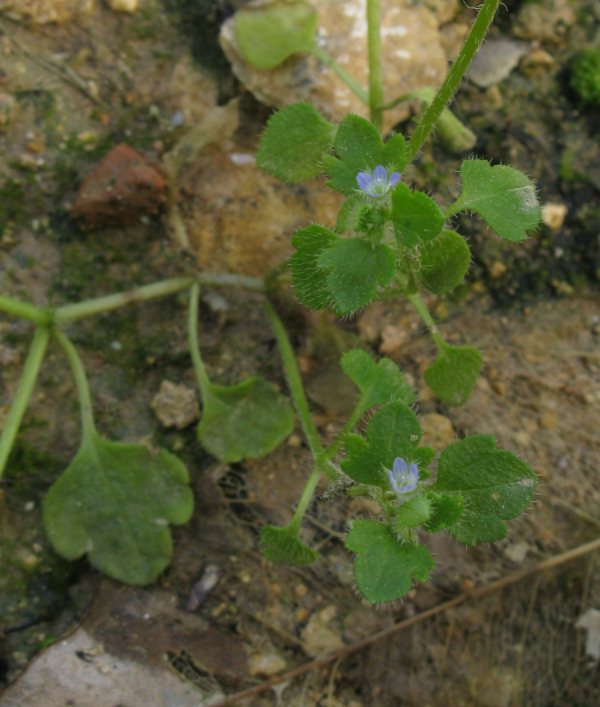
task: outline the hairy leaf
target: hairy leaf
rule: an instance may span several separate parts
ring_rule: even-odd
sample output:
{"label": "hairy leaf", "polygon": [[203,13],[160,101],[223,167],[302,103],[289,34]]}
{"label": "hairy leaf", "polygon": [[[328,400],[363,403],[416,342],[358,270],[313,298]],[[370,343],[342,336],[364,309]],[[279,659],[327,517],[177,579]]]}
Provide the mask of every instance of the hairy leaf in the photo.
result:
{"label": "hairy leaf", "polygon": [[501,238],[517,242],[527,239],[527,231],[534,229],[539,225],[541,214],[534,183],[525,175],[512,167],[501,165],[492,166],[486,160],[466,160],[461,165],[462,192],[452,209],[452,213],[465,210],[476,211]]}
{"label": "hairy leaf", "polygon": [[392,218],[396,239],[401,246],[413,247],[419,244],[425,243],[435,238],[440,232],[444,223],[444,216],[436,202],[427,195],[421,192],[413,192],[404,184],[400,183],[394,190],[392,194]]}
{"label": "hairy leaf", "polygon": [[205,397],[202,418],[198,427],[198,439],[207,450],[221,461],[231,463],[243,460],[261,458],[275,449],[292,431],[294,415],[288,400],[280,395],[270,383],[260,378],[252,377],[234,386],[210,385],[210,394]]}
{"label": "hairy leaf", "polygon": [[449,292],[462,282],[470,264],[470,250],[465,240],[457,233],[446,229],[438,237],[424,245],[421,251],[421,275],[423,284],[432,292],[439,295],[445,294]]}
{"label": "hairy leaf", "polygon": [[144,585],[153,582],[169,563],[173,551],[169,523],[180,525],[188,521],[193,509],[193,497],[188,485],[188,475],[182,461],[165,450],[151,451],[141,445],[110,442],[95,433],[85,438],[77,454],[69,466],[50,488],[44,502],[44,523],[51,545],[62,556],[73,561],[87,553],[92,565],[109,576],[129,584]]}
{"label": "hairy leaf", "polygon": [[426,581],[434,565],[433,558],[426,548],[420,545],[398,541],[387,527],[381,523],[370,520],[356,520],[346,539],[346,547],[357,555],[355,563],[355,577],[358,589],[369,602],[373,604],[391,601],[405,596],[411,588],[413,581]]}
{"label": "hairy leaf", "polygon": [[395,401],[399,401],[410,406],[415,400],[415,393],[406,381],[398,366],[390,359],[384,358],[377,362],[366,352],[360,349],[355,349],[345,353],[342,358],[341,365],[344,372],[357,386],[361,393],[361,402],[364,409]]}
{"label": "hairy leaf", "polygon": [[308,565],[315,561],[319,556],[317,552],[302,542],[298,536],[297,529],[290,527],[278,527],[271,525],[265,525],[261,530],[260,536],[262,545],[264,546],[264,554],[267,559],[274,562],[293,565]]}
{"label": "hairy leaf", "polygon": [[465,507],[459,519],[450,528],[451,534],[459,541],[469,545],[482,541],[491,542],[505,537],[507,530],[504,521],[515,517],[523,511],[534,495],[537,479],[535,473],[517,456],[507,451],[497,449],[493,436],[478,435],[453,443],[445,449],[440,458],[434,491],[458,493],[464,498]]}
{"label": "hairy leaf", "polygon": [[292,243],[297,250],[291,259],[291,269],[295,295],[299,302],[311,309],[321,309],[326,307],[331,301],[327,280],[328,272],[319,267],[318,262],[321,255],[328,247],[340,240],[338,236],[331,230],[319,225],[311,225],[296,232],[292,239]]}
{"label": "hairy leaf", "polygon": [[274,69],[293,54],[310,51],[314,45],[318,19],[317,12],[311,4],[302,0],[275,0],[272,2],[254,7],[241,8],[235,15],[235,36],[238,49],[242,59],[260,70]]}
{"label": "hairy leaf", "polygon": [[482,358],[480,353],[476,348],[463,346],[452,346],[440,340],[438,354],[433,364],[427,368],[424,374],[424,380],[440,400],[448,405],[459,406],[465,403],[470,396],[482,364]]}
{"label": "hairy leaf", "polygon": [[330,151],[336,127],[323,118],[313,106],[303,103],[296,103],[283,108],[272,115],[262,136],[257,155],[258,166],[271,175],[288,182],[299,182],[317,176],[322,170],[323,155]]}

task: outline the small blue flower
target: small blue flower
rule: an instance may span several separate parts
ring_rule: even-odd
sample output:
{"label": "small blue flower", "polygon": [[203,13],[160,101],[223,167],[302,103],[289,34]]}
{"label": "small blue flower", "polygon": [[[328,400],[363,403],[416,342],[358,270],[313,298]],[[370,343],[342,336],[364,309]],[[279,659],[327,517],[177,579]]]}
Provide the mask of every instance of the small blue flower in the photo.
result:
{"label": "small blue flower", "polygon": [[405,459],[397,457],[394,461],[392,470],[386,469],[391,489],[398,496],[413,491],[417,486],[419,478],[419,472],[418,467],[414,462],[408,465]]}
{"label": "small blue flower", "polygon": [[376,198],[384,197],[391,189],[397,185],[400,180],[400,175],[397,171],[389,173],[387,168],[382,165],[377,165],[373,171],[362,171],[357,174],[356,180],[361,191],[370,196]]}

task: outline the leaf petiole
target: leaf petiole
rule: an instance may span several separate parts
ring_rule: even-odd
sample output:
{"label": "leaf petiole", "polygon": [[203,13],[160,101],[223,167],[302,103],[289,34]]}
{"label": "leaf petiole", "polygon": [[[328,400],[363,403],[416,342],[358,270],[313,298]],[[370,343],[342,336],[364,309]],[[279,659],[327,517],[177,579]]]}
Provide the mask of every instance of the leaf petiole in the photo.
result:
{"label": "leaf petiole", "polygon": [[50,335],[49,328],[39,325],[35,332],[25,364],[22,376],[10,409],[0,440],[0,478],[1,478],[28,403],[32,393],[44,356]]}

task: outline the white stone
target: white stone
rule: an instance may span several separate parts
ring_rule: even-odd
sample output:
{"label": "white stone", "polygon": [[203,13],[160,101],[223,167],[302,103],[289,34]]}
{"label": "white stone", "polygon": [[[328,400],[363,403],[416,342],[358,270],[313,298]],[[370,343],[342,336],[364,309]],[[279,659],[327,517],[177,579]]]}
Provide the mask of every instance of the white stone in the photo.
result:
{"label": "white stone", "polygon": [[120,12],[132,13],[136,12],[139,8],[139,0],[107,0],[109,6],[112,10]]}

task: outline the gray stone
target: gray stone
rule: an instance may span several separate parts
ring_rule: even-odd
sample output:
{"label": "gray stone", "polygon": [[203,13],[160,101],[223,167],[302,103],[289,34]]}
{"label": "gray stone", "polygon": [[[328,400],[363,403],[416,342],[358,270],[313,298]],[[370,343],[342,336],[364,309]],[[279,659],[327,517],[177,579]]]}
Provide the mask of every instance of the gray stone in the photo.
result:
{"label": "gray stone", "polygon": [[484,44],[472,62],[467,75],[469,80],[481,88],[486,88],[499,83],[506,78],[518,64],[520,60],[527,52],[529,48],[526,43],[505,39],[491,40]]}

